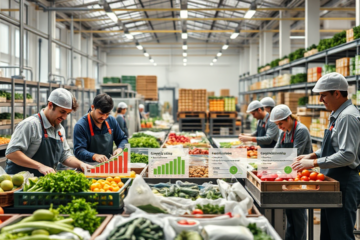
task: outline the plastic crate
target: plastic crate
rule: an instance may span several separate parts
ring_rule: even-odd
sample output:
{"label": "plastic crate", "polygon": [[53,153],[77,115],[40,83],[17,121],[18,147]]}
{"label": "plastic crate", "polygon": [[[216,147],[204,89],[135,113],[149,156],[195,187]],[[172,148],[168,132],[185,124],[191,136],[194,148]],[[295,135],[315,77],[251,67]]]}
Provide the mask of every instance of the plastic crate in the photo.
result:
{"label": "plastic crate", "polygon": [[121,81],[119,77],[111,77],[111,82],[114,83],[121,83]]}
{"label": "plastic crate", "polygon": [[119,209],[123,208],[124,205],[123,200],[127,194],[129,185],[130,186],[132,179],[123,178],[122,181],[125,182],[123,187],[117,192],[90,192],[68,193],[62,193],[40,192],[24,192],[20,190],[14,193],[14,207],[20,209],[32,209],[49,208],[52,203],[54,207],[61,205],[65,205],[70,202],[74,199],[79,198],[84,198],[88,202],[98,202],[97,209],[101,210],[104,209],[112,210]]}
{"label": "plastic crate", "polygon": [[111,78],[105,77],[104,76],[103,81],[104,84],[111,83]]}

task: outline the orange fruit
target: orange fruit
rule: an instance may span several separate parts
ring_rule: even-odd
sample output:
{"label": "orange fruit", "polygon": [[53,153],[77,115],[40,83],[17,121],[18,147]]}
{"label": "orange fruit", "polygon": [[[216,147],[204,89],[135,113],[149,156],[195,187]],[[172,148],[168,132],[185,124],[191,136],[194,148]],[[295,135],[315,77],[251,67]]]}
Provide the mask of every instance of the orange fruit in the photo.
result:
{"label": "orange fruit", "polygon": [[118,184],[119,188],[121,188],[125,185],[124,184],[123,182],[119,182]]}
{"label": "orange fruit", "polygon": [[135,178],[136,174],[134,171],[131,171],[130,176],[131,178]]}
{"label": "orange fruit", "polygon": [[111,185],[111,182],[107,181],[105,181],[104,184]]}
{"label": "orange fruit", "polygon": [[100,192],[105,192],[105,190],[104,189],[100,189]]}
{"label": "orange fruit", "polygon": [[100,192],[100,189],[98,188],[96,188],[92,191],[95,192]]}
{"label": "orange fruit", "polygon": [[113,191],[116,192],[120,190],[121,189],[117,186],[118,187],[113,188]]}
{"label": "orange fruit", "polygon": [[112,186],[111,185],[108,189],[108,190],[113,191],[114,187]]}
{"label": "orange fruit", "polygon": [[121,182],[121,179],[118,177],[114,177],[114,181],[117,183]]}
{"label": "orange fruit", "polygon": [[92,179],[92,183],[96,183],[97,182],[96,179]]}
{"label": "orange fruit", "polygon": [[112,177],[108,177],[107,176],[106,181],[111,182],[113,181],[113,178]]}
{"label": "orange fruit", "polygon": [[108,185],[104,185],[103,189],[106,191],[109,190],[110,186]]}
{"label": "orange fruit", "polygon": [[106,192],[112,192],[110,190],[106,190]]}

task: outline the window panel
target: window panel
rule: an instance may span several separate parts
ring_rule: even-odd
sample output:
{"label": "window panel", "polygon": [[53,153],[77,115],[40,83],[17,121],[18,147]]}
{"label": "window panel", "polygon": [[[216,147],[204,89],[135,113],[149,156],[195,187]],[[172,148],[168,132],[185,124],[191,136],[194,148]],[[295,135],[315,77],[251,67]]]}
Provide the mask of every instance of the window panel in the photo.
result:
{"label": "window panel", "polygon": [[0,35],[1,37],[0,52],[5,54],[9,54],[9,26],[4,24],[0,23]]}

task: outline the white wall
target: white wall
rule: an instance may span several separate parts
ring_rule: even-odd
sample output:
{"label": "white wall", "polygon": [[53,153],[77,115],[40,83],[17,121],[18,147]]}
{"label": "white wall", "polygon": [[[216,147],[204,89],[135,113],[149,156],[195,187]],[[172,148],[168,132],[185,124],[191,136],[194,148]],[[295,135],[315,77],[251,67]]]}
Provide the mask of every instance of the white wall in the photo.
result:
{"label": "white wall", "polygon": [[239,56],[239,49],[235,48],[230,48],[223,52],[223,54],[212,67],[210,64],[222,45],[211,45],[207,48],[203,45],[189,45],[187,66],[183,66],[182,50],[181,45],[173,46],[169,51],[166,46],[160,45],[153,45],[149,47],[145,45],[146,50],[158,65],[156,66],[150,63],[148,58],[144,57],[143,52],[138,50],[134,47],[107,51],[107,68],[106,75],[110,77],[112,76],[131,75],[156,75],[158,78],[158,87],[162,87],[167,86],[176,87],[177,95],[179,88],[207,89],[207,91],[215,91],[216,96],[220,94],[220,89],[230,89],[231,95],[238,96]]}

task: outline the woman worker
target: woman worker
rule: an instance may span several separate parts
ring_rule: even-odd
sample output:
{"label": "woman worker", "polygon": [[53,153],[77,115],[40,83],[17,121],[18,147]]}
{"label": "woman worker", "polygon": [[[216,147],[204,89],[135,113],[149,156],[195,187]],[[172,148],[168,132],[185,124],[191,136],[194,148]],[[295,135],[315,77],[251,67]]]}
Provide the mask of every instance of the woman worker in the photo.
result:
{"label": "woman worker", "polygon": [[126,103],[122,102],[120,102],[117,107],[117,115],[116,119],[121,129],[125,134],[128,138],[129,136],[127,125],[125,119],[125,114],[127,110],[128,107]]}
{"label": "woman worker", "polygon": [[270,97],[267,97],[263,98],[260,102],[264,107],[266,112],[268,112],[270,114],[272,110],[275,106],[275,101]]}
{"label": "woman worker", "polygon": [[[288,106],[282,104],[275,107],[272,111],[270,117],[270,121],[275,123],[282,132],[280,135],[275,148],[297,148],[297,156],[312,153],[312,148],[311,139],[309,131],[306,126],[299,122],[296,116],[292,114],[292,113]],[[307,222],[307,217],[305,209],[286,209],[287,223],[287,227],[286,231],[285,240],[306,240]]]}

